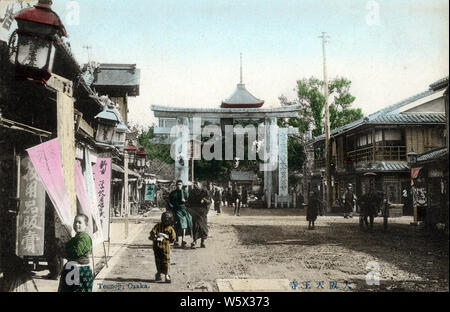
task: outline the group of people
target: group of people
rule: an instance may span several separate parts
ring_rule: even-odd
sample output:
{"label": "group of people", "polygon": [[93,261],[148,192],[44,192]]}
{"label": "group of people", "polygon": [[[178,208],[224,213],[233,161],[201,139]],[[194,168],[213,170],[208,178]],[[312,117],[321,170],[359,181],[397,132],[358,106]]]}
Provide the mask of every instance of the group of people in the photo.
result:
{"label": "group of people", "polygon": [[240,211],[241,207],[243,208],[248,207],[248,192],[246,188],[245,187],[239,188],[235,185],[234,187],[230,188],[226,188],[223,193],[222,200],[227,207],[233,207],[234,209],[234,215],[236,216],[240,216]]}
{"label": "group of people", "polygon": [[157,272],[155,276],[155,281],[162,281],[163,276],[166,283],[171,283],[171,278],[169,274],[170,262],[170,244],[174,242],[174,247],[188,248],[185,238],[188,234],[192,237],[191,249],[197,248],[197,242],[200,238],[200,248],[206,248],[205,240],[207,239],[208,235],[207,217],[211,203],[211,196],[207,189],[203,189],[199,182],[194,182],[193,189],[189,192],[180,179],[176,183],[176,189],[171,192],[169,196],[168,207],[167,211],[162,214],[161,221],[155,225],[150,234],[149,239],[153,241],[153,247]]}
{"label": "group of people", "polygon": [[205,242],[208,237],[208,226],[207,217],[212,201],[214,201],[214,208],[218,215],[221,213],[221,207],[223,203],[230,207],[234,207],[234,215],[240,216],[240,208],[247,205],[248,194],[245,188],[240,193],[236,186],[232,190],[228,189],[222,190],[216,187],[213,191],[203,188],[199,182],[193,182],[193,189],[189,192],[180,179],[176,183],[176,189],[169,194],[168,207],[166,212],[162,214],[161,221],[155,225],[150,233],[149,239],[153,241],[153,247],[157,272],[155,275],[155,281],[162,281],[164,276],[164,282],[171,283],[171,278],[169,274],[170,262],[170,244],[173,243],[175,248],[180,247],[184,249],[189,248],[185,239],[188,234],[192,239],[190,246],[191,249],[196,249],[198,240],[200,240],[200,248],[206,248]]}
{"label": "group of people", "polygon": [[[343,195],[341,203],[344,209],[344,219],[352,218],[357,206],[360,207],[360,222],[361,230],[373,230],[374,219],[378,214],[384,198],[375,189],[371,182],[369,189],[362,195],[358,199],[353,189],[353,185],[349,183],[346,190]],[[315,230],[315,222],[318,216],[324,214],[324,206],[317,191],[311,191],[308,198],[307,213],[306,215],[308,223],[308,230]]]}

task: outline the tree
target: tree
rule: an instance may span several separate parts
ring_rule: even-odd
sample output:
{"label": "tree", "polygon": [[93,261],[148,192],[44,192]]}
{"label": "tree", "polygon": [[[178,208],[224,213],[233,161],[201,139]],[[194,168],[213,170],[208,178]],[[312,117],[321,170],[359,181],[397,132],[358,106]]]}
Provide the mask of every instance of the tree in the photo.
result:
{"label": "tree", "polygon": [[[297,99],[290,101],[287,97],[283,95],[279,97],[282,106],[295,105],[300,105],[299,118],[294,118],[289,121],[287,125],[298,126],[300,133],[305,133],[312,128],[312,132],[313,136],[318,136],[324,133],[324,126],[323,122],[324,116],[325,98],[322,92],[324,84],[324,82],[314,77],[297,81],[297,86],[296,91],[297,95]],[[329,82],[329,96],[334,99],[330,104],[330,126],[331,130],[335,129],[363,117],[361,109],[355,109],[350,107],[356,98],[350,93],[351,81],[343,77],[339,77]]]}
{"label": "tree", "polygon": [[[138,142],[140,145],[145,147],[147,154],[147,158],[151,160],[154,159],[159,159],[169,164],[173,164],[174,160],[171,158],[170,151],[170,145],[164,144],[158,144],[151,141],[151,140],[156,138],[154,131],[154,126],[150,126],[146,132],[144,129],[138,137]],[[164,137],[161,137],[161,141],[165,139]]]}
{"label": "tree", "polygon": [[[297,89],[296,87],[297,99],[290,100],[282,94],[279,99],[282,106],[296,105],[300,105],[299,117],[287,120],[279,120],[279,126],[292,126],[299,129],[300,135],[291,138],[288,143],[289,157],[289,163],[291,168],[302,167],[305,158],[304,145],[304,134],[311,129],[314,137],[324,133],[324,126],[323,122],[324,118],[325,98],[322,91],[324,86],[324,82],[314,77],[297,81]],[[350,93],[351,81],[343,77],[338,77],[329,82],[329,96],[333,99],[330,105],[330,126],[331,130],[342,126],[363,117],[361,109],[355,109],[350,107],[356,98]]]}

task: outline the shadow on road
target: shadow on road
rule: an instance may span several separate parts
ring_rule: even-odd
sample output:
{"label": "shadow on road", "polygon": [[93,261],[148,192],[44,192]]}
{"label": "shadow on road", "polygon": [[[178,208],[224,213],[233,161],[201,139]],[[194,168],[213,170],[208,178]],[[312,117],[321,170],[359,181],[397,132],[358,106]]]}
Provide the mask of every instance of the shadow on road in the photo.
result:
{"label": "shadow on road", "polygon": [[126,247],[129,249],[152,249],[153,247],[153,245],[151,244],[131,244]]}
{"label": "shadow on road", "polygon": [[[308,231],[306,225],[233,225],[237,232],[238,238],[241,244],[249,248],[253,245],[268,245],[273,251],[276,245],[290,245],[294,253],[300,254],[306,250],[301,246],[321,246],[329,250],[333,246],[342,247],[349,250],[364,253],[386,262],[390,263],[407,272],[413,273],[423,278],[442,281],[448,280],[449,266],[449,243],[448,236],[440,236],[420,230],[407,224],[399,224],[391,223],[387,231],[383,231],[383,225],[377,222],[372,232],[364,232],[360,231],[358,222],[353,223],[336,221],[320,225],[320,218],[316,225],[316,230]],[[351,259],[351,251],[348,258]]]}
{"label": "shadow on road", "polygon": [[103,278],[102,281],[110,281],[115,282],[132,283],[130,282],[139,283],[154,283],[158,284],[161,283],[153,279],[147,279],[129,278]]}

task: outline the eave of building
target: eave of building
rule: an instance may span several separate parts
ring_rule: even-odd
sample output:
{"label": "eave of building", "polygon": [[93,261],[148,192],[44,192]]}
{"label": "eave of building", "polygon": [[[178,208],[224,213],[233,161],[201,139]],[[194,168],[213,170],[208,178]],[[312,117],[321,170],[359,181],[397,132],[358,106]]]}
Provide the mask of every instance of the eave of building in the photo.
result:
{"label": "eave of building", "polygon": [[447,148],[443,148],[435,149],[418,155],[417,161],[416,165],[420,165],[429,163],[442,161],[447,160],[448,160],[448,153],[449,155]]}
{"label": "eave of building", "polygon": [[[448,81],[449,77],[448,76],[431,84],[429,89],[423,92],[414,95],[392,105],[386,107],[365,117],[338,128],[332,130],[330,134],[331,137],[335,137],[344,133],[355,130],[355,129],[364,125],[376,124],[377,125],[422,125],[445,124],[445,113],[410,113],[400,114],[402,108],[407,107],[408,110],[413,106],[426,103],[444,96],[444,91],[441,89],[448,85]],[[435,121],[408,120],[403,121],[402,119],[410,119],[418,114],[429,115],[432,117],[437,114],[441,120]],[[324,134],[308,141],[307,144],[313,144],[317,142],[325,140]],[[398,120],[388,120],[396,118]],[[390,117],[392,116],[401,116],[399,117]]]}
{"label": "eave of building", "polygon": [[190,108],[166,106],[152,105],[151,108],[156,118],[168,118],[187,117],[192,118],[196,117],[215,118],[246,118],[251,119],[270,118],[272,117],[277,118],[293,118],[298,117],[298,113],[300,108],[300,105],[275,108],[271,109],[249,108]]}

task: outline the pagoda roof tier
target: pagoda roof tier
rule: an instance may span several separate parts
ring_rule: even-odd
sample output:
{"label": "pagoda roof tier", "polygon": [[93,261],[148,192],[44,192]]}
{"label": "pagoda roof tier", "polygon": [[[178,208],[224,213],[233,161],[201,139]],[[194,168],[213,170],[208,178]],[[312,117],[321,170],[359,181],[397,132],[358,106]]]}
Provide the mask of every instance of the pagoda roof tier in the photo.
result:
{"label": "pagoda roof tier", "polygon": [[264,101],[259,99],[254,96],[245,88],[245,84],[239,83],[234,93],[227,99],[223,101],[221,107],[224,108],[259,108],[264,105]]}

